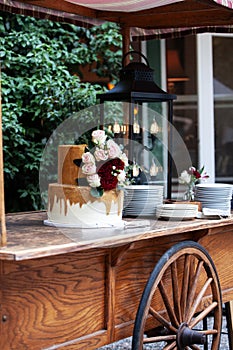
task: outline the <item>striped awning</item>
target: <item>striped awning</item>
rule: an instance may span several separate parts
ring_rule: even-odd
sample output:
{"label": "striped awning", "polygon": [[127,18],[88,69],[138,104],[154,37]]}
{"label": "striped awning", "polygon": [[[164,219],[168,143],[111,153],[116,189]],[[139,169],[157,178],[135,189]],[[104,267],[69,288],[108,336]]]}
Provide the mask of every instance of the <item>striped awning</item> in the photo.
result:
{"label": "striped awning", "polygon": [[35,5],[29,3],[9,0],[0,0],[0,11],[27,16],[29,16],[40,19],[46,19],[59,22],[64,22],[74,24],[83,27],[89,27],[94,25],[98,25],[102,23],[102,21],[92,18],[87,17],[72,13],[59,10],[52,9],[48,7],[44,7]]}
{"label": "striped awning", "polygon": [[101,24],[104,20],[118,23],[124,28],[129,27],[133,38],[149,39],[154,38],[173,37],[204,32],[233,32],[233,1],[227,0],[178,0],[174,1],[170,0],[59,0],[55,1],[47,0],[0,0],[0,10],[19,14],[32,16],[38,18],[71,23],[84,27]]}
{"label": "striped awning", "polygon": [[219,4],[223,6],[225,6],[229,8],[233,8],[233,1],[229,0],[212,0]]}
{"label": "striped awning", "polygon": [[175,2],[182,2],[185,0],[179,0],[175,1],[171,0],[159,0],[155,1],[147,0],[116,0],[112,1],[106,0],[66,0],[67,2],[79,5],[85,6],[85,7],[101,11],[124,12],[131,13],[139,11],[147,10],[153,8],[167,5],[171,4]]}

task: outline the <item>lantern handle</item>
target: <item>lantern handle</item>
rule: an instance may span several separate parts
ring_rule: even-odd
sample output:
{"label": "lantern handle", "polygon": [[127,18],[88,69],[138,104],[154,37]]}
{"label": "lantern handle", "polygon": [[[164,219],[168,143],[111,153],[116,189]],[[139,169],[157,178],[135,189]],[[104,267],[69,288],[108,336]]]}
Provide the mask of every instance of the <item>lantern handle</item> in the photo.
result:
{"label": "lantern handle", "polygon": [[137,51],[130,51],[126,53],[123,57],[122,61],[122,65],[124,68],[124,62],[127,55],[132,54],[137,54],[144,58],[144,60],[145,60],[148,67],[149,67],[149,63],[146,57],[141,52]]}

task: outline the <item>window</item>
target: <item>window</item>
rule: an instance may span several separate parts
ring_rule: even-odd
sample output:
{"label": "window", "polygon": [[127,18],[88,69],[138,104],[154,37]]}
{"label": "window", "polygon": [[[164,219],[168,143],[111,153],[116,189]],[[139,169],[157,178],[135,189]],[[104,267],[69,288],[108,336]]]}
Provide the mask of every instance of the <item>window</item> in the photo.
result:
{"label": "window", "polygon": [[215,36],[213,38],[213,73],[214,95],[214,112],[215,134],[215,158],[216,180],[218,182],[233,183],[233,81],[232,77],[233,55],[233,37]]}

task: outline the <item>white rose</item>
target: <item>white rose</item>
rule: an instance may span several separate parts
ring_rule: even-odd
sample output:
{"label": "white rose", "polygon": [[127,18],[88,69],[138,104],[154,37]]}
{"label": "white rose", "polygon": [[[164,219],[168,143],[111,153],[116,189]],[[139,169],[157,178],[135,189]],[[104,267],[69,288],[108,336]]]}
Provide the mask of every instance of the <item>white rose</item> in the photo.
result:
{"label": "white rose", "polygon": [[100,180],[100,178],[98,174],[95,174],[87,176],[87,180],[90,186],[93,187],[99,187],[101,185]]}
{"label": "white rose", "polygon": [[123,183],[125,181],[126,177],[126,172],[124,170],[120,170],[119,174],[117,176],[118,182]]}
{"label": "white rose", "polygon": [[107,141],[107,145],[109,158],[116,158],[120,156],[121,154],[121,150],[119,146],[112,140],[111,139]]}
{"label": "white rose", "polygon": [[83,163],[95,163],[95,160],[93,155],[91,154],[93,153],[87,152],[82,155],[82,159]]}
{"label": "white rose", "polygon": [[96,130],[92,132],[92,140],[95,144],[100,145],[104,143],[106,139],[107,135],[106,137],[105,132],[104,130]]}
{"label": "white rose", "polygon": [[191,175],[186,171],[188,170],[184,170],[181,174],[179,178],[179,183],[184,184],[189,184],[191,180]]}

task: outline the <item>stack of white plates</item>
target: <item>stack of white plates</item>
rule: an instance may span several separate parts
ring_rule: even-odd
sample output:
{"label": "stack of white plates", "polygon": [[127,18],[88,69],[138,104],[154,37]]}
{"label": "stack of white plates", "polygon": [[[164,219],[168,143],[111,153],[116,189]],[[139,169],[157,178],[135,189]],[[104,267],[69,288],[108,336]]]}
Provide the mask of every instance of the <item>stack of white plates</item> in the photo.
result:
{"label": "stack of white plates", "polygon": [[123,216],[133,217],[138,216],[154,216],[156,212],[156,208],[163,203],[163,197],[164,187],[157,185],[133,185],[125,187],[124,201],[124,205]]}
{"label": "stack of white plates", "polygon": [[195,186],[195,200],[201,202],[202,204],[202,208],[218,209],[220,212],[226,215],[230,215],[231,211],[231,207],[232,191],[233,186],[229,184],[223,184],[217,183],[219,184],[199,184]]}
{"label": "stack of white plates", "polygon": [[156,215],[159,218],[165,219],[184,220],[189,220],[193,219],[197,216],[198,212],[198,205],[186,203],[178,204],[180,203],[176,203],[172,204],[163,204],[162,206],[158,207],[157,206]]}

